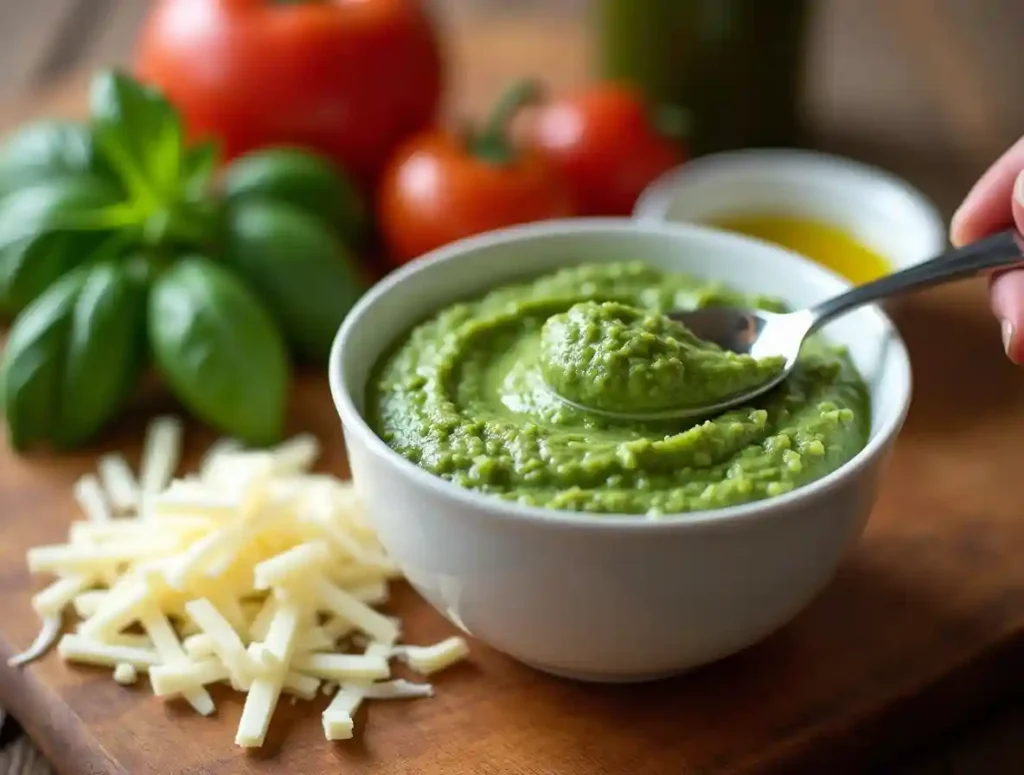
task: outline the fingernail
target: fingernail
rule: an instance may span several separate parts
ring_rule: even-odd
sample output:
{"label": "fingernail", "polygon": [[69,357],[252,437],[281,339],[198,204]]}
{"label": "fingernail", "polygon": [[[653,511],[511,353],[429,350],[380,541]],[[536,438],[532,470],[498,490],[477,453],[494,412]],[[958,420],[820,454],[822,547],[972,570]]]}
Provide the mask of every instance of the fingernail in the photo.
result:
{"label": "fingernail", "polygon": [[1022,171],[1016,179],[1014,187],[1014,196],[1019,206],[1024,207],[1024,171]]}
{"label": "fingernail", "polygon": [[1009,357],[1014,333],[1014,326],[1009,320],[1003,319],[1001,323],[1001,328],[1004,350]]}

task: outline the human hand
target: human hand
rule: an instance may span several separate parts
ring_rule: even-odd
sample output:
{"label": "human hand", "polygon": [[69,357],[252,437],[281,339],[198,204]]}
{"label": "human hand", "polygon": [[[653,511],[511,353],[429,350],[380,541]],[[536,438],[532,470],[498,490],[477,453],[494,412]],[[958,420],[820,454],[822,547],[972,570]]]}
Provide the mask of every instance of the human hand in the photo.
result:
{"label": "human hand", "polygon": [[[952,218],[950,230],[951,243],[958,247],[1014,225],[1024,233],[1024,136],[992,165],[976,183]],[[1015,363],[1024,363],[1024,269],[1008,269],[993,273],[990,280],[990,295],[992,310],[1001,323],[1004,347],[1009,358]]]}

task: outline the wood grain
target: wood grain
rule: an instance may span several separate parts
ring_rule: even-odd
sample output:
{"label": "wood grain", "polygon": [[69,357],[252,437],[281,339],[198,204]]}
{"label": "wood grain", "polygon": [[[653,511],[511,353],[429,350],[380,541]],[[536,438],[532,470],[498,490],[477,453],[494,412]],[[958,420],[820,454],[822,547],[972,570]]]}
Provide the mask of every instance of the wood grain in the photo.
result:
{"label": "wood grain", "polygon": [[[64,666],[53,656],[20,672],[0,667],[0,702],[16,714],[61,773],[211,773],[379,773],[564,775],[612,773],[686,775],[877,772],[883,761],[1021,686],[1024,608],[1024,527],[1013,483],[1019,480],[1019,438],[1024,429],[1023,376],[1004,361],[979,283],[967,283],[902,303],[896,319],[913,352],[916,397],[868,531],[825,593],[789,627],[741,655],[679,679],[638,687],[584,687],[534,673],[475,643],[473,663],[439,677],[436,700],[373,705],[357,719],[363,733],[348,745],[323,742],[315,707],[283,705],[264,752],[246,755],[231,744],[241,702],[225,694],[215,720],[195,718],[187,709],[114,684],[105,672]],[[557,86],[579,80],[587,70],[587,38],[570,16],[479,15],[469,10],[449,16],[456,112],[477,111],[501,82],[530,68]],[[36,629],[27,598],[41,583],[24,572],[23,552],[30,544],[62,540],[73,510],[68,486],[95,462],[96,449],[62,460],[19,460],[0,454],[0,660],[30,641]],[[296,393],[291,427],[317,431],[331,450],[325,465],[339,474],[345,470],[338,427],[323,383],[307,378]],[[33,97],[5,115],[10,122],[41,112],[74,115],[81,110],[83,77]],[[406,590],[394,609],[406,618],[412,639],[427,641],[450,633],[450,626]],[[143,400],[137,414],[116,431],[110,447],[137,450],[143,415],[171,407],[157,395]],[[922,166],[941,171],[931,192],[953,204],[960,188],[938,179],[950,173],[925,154]],[[958,769],[951,759],[936,765],[935,772],[1016,771],[1007,756],[986,770]],[[209,437],[197,429],[189,436],[193,456]],[[898,170],[908,154],[887,157]],[[819,117],[841,123],[831,111]]]}

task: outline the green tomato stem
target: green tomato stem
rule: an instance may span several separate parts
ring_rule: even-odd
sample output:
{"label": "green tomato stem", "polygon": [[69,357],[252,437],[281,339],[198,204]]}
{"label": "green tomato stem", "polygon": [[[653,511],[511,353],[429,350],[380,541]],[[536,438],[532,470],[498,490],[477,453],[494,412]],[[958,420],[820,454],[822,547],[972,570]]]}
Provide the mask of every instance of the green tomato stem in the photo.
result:
{"label": "green tomato stem", "polygon": [[513,161],[516,155],[508,130],[517,113],[525,106],[539,99],[541,92],[539,84],[530,78],[514,82],[498,100],[481,130],[470,142],[470,149],[474,156],[486,162],[497,165],[504,165]]}

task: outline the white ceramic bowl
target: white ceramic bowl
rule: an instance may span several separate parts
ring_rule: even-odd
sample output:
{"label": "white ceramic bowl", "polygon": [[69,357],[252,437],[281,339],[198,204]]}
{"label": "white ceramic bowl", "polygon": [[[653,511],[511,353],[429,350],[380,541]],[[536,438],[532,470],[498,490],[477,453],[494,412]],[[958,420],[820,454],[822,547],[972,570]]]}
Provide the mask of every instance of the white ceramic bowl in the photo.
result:
{"label": "white ceramic bowl", "polygon": [[709,219],[753,213],[779,213],[825,221],[843,229],[890,262],[895,269],[901,269],[937,255],[948,246],[946,225],[935,206],[925,195],[901,179],[881,169],[838,156],[804,150],[748,149],[701,156],[660,177],[643,192],[633,210],[637,219],[676,222],[705,222]]}
{"label": "white ceramic bowl", "polygon": [[911,391],[909,362],[904,345],[888,319],[876,308],[864,308],[827,326],[825,334],[848,345],[872,392],[872,430],[868,446],[836,473],[787,495],[748,505],[653,520],[635,516],[595,516],[520,506],[460,488],[421,469],[390,450],[362,419],[363,403],[370,371],[382,353],[415,323],[455,300],[569,264],[643,258],[656,266],[727,281],[739,289],[776,295],[798,306],[815,302],[848,287],[847,282],[806,260],[768,244],[705,228],[614,219],[576,219],[515,227],[451,244],[391,274],[364,296],[345,320],[334,343],[329,366],[331,388],[341,420],[355,486],[382,541],[416,589],[455,624],[499,650],[540,669],[573,678],[604,681],[641,680],[675,673],[725,656],[758,641],[793,618],[831,578],[843,553],[860,535],[875,499],[882,464],[902,425]]}

